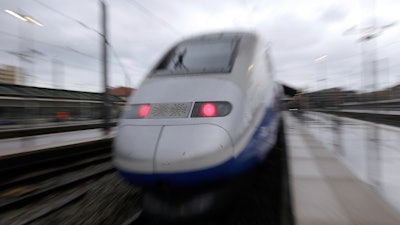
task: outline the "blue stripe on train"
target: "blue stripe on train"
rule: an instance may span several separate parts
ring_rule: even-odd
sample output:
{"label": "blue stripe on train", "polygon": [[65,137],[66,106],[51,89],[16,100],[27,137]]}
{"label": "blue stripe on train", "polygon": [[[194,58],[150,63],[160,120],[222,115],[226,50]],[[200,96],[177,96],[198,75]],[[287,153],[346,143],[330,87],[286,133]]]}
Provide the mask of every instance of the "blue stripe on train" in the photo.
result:
{"label": "blue stripe on train", "polygon": [[[277,118],[276,112],[273,107],[268,107],[265,113],[262,121],[254,134],[242,153],[235,158],[232,158],[217,166],[207,169],[188,172],[176,173],[162,173],[144,174],[127,172],[119,169],[118,172],[127,180],[139,186],[150,186],[155,185],[156,182],[167,182],[172,186],[178,187],[195,185],[214,181],[235,176],[248,170],[261,161],[263,158],[273,146],[273,142],[268,140],[272,138],[271,135],[276,135],[277,131],[275,130],[267,130],[271,129],[272,121]],[[274,128],[278,130],[277,123]]]}

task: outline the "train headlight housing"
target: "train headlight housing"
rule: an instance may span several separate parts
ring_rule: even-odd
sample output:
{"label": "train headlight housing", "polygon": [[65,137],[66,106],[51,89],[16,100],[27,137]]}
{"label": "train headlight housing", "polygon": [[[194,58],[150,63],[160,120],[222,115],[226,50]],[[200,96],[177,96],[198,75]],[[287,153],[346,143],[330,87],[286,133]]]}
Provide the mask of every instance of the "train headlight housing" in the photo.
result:
{"label": "train headlight housing", "polygon": [[127,105],[125,108],[125,111],[123,117],[123,118],[132,119],[141,119],[146,117],[149,113],[151,108],[150,104],[135,104],[131,105]]}
{"label": "train headlight housing", "polygon": [[192,110],[190,113],[192,103],[166,103],[138,104],[134,104],[126,106],[123,118],[128,119],[159,119],[172,118],[205,117],[222,117],[227,115],[231,112],[232,108],[231,103],[224,101],[217,101],[213,102],[195,102]]}
{"label": "train headlight housing", "polygon": [[192,112],[191,117],[222,117],[227,115],[231,112],[232,106],[229,102],[221,101],[217,101],[219,102],[196,102],[193,108]]}

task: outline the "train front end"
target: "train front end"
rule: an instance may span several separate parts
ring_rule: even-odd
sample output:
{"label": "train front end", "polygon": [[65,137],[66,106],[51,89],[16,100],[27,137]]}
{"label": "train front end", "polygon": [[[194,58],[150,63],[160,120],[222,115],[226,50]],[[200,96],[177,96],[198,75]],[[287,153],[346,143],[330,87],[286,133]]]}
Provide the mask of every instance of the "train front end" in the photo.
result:
{"label": "train front end", "polygon": [[[128,181],[135,185],[142,187],[151,194],[144,198],[152,210],[158,212],[162,211],[164,215],[173,215],[181,213],[181,208],[192,205],[205,207],[209,202],[208,187],[214,186],[220,191],[218,184],[226,183],[251,168],[262,160],[274,142],[277,124],[276,108],[272,78],[259,44],[257,37],[249,33],[221,33],[192,38],[179,43],[175,46],[162,58],[130,99],[118,124],[118,132],[114,142],[114,153],[113,162],[119,173]],[[202,190],[189,195],[183,194],[195,189]],[[229,184],[222,192],[233,189]],[[159,194],[168,189],[168,195]],[[178,204],[171,203],[172,198]],[[178,196],[185,196],[181,200]],[[176,196],[171,198],[171,193]]]}
{"label": "train front end", "polygon": [[238,120],[243,99],[243,91],[230,79],[240,39],[236,35],[227,37],[212,37],[205,40],[199,39],[187,41],[179,44],[170,51],[160,62],[131,98],[119,123],[118,132],[115,142],[114,163],[120,174],[127,180],[137,185],[148,187],[159,185],[167,185],[173,187],[180,187],[193,186],[210,182],[229,177],[231,172],[230,164],[234,153],[234,144],[229,130],[234,128],[233,123]]}

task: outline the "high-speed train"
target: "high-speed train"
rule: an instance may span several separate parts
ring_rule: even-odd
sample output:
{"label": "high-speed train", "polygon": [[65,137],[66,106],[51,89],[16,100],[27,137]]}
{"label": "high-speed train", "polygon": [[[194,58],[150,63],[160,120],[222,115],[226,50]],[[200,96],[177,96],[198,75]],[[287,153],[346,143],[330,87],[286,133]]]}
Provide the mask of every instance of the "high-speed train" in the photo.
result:
{"label": "high-speed train", "polygon": [[258,35],[250,32],[222,32],[192,37],[177,43],[158,61],[141,85],[129,99],[118,125],[118,131],[114,143],[114,152],[113,163],[124,179],[138,186],[152,188],[162,185],[174,188],[182,188],[208,184],[238,176],[261,162],[276,143],[281,116],[279,102],[282,89],[273,81],[273,72],[268,50]]}

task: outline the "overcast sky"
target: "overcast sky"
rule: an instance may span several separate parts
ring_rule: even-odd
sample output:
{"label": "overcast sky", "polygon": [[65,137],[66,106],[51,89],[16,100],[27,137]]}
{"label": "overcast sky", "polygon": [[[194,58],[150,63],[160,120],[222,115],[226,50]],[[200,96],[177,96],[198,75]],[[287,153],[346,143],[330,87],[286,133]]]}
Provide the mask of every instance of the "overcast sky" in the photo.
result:
{"label": "overcast sky", "polygon": [[[278,1],[266,0],[137,0],[106,0],[108,11],[109,41],[112,47],[109,53],[110,57],[109,86],[118,86],[127,85],[136,88],[156,60],[174,43],[186,37],[197,34],[227,30],[253,30],[259,32],[272,48],[271,52],[276,74],[275,79],[296,88],[312,90],[334,86],[357,90],[363,89],[370,82],[362,72],[362,44],[359,40],[362,35],[357,33],[357,29],[372,25],[371,16],[375,14],[376,24],[379,27],[398,21],[400,4],[399,0],[380,0],[374,4],[372,0],[282,0]],[[28,75],[24,81],[29,85],[101,92],[101,66],[100,5],[98,0],[1,0],[0,5],[0,64],[7,65],[22,66]],[[380,87],[386,87],[400,82],[400,58],[398,53],[400,49],[400,23],[384,30],[375,40],[377,44],[378,79],[376,83]],[[43,27],[21,21],[3,11],[8,9],[31,17],[42,23]],[[344,31],[357,25],[352,34],[344,35]],[[323,60],[318,62],[314,60],[324,55],[328,56]],[[20,53],[27,55],[21,61]]]}

